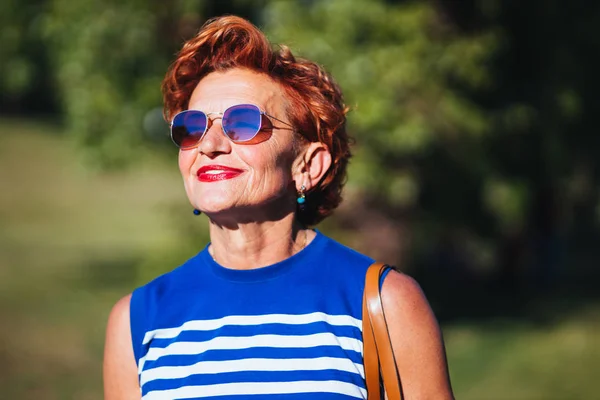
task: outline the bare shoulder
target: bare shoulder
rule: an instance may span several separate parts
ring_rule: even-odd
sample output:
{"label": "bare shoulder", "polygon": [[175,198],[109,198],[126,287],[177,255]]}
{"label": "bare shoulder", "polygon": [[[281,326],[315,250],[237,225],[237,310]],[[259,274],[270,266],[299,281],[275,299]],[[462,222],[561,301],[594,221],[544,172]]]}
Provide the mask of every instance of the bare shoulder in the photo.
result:
{"label": "bare shoulder", "polygon": [[382,299],[385,315],[388,325],[394,353],[398,366],[402,388],[406,398],[429,399],[453,399],[441,330],[433,312],[419,284],[412,278],[402,273],[391,271],[384,281],[382,289]]}
{"label": "bare shoulder", "polygon": [[106,334],[107,344],[132,347],[130,324],[130,310],[131,294],[128,294],[117,301],[110,312],[108,320]]}
{"label": "bare shoulder", "polygon": [[382,294],[389,298],[393,298],[398,301],[407,301],[411,302],[425,300],[425,297],[419,284],[411,277],[395,270],[391,270],[384,281],[382,290]]}
{"label": "bare shoulder", "polygon": [[435,318],[430,306],[422,289],[415,279],[403,273],[391,270],[384,281],[382,289],[382,300],[385,311],[394,314],[402,313],[403,321],[417,323],[421,322],[423,318]]}
{"label": "bare shoulder", "polygon": [[129,323],[129,313],[131,298],[132,294],[130,293],[117,301],[113,307],[109,316],[109,327],[125,322]]}
{"label": "bare shoulder", "polygon": [[120,299],[113,307],[109,316],[107,325],[104,355],[103,371],[104,383],[104,399],[109,400],[134,399],[140,399],[140,390],[137,375],[137,367],[133,350],[130,325],[130,308],[131,294]]}

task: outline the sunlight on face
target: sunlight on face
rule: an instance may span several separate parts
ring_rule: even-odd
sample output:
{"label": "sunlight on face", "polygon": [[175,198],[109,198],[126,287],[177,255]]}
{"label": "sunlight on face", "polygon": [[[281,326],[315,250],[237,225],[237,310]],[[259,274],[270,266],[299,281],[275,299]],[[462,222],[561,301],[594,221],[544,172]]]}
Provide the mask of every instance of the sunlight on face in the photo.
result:
{"label": "sunlight on face", "polygon": [[[292,170],[295,157],[293,132],[289,129],[279,129],[283,124],[271,120],[274,127],[257,135],[260,139],[248,144],[234,144],[223,134],[220,116],[211,114],[212,125],[196,148],[187,150],[181,150],[179,154],[179,166],[184,182],[187,194],[192,205],[211,217],[224,216],[235,218],[235,216],[250,209],[254,212],[268,214],[273,207],[294,210],[295,185],[293,183]],[[287,100],[280,85],[265,75],[242,69],[235,69],[225,72],[213,72],[201,80],[193,92],[189,104],[189,109],[201,110],[206,113],[221,113],[230,106],[240,104],[254,104],[266,113],[284,121],[288,121],[285,111]]]}

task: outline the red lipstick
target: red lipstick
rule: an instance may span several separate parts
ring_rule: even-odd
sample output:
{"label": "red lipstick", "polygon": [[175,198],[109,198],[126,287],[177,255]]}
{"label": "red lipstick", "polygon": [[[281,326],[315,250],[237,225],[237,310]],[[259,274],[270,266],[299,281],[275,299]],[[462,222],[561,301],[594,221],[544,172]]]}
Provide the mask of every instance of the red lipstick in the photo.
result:
{"label": "red lipstick", "polygon": [[228,167],[221,165],[206,165],[198,169],[197,174],[198,180],[202,182],[212,182],[225,180],[234,178],[245,171],[239,169]]}

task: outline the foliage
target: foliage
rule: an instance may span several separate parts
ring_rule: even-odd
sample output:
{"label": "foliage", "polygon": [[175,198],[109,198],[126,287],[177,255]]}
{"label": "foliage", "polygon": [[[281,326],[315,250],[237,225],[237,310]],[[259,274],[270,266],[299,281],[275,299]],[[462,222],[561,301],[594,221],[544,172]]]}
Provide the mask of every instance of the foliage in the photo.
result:
{"label": "foliage", "polygon": [[[594,83],[598,83],[597,29],[600,6],[582,8],[583,0],[575,0],[568,7],[558,0],[546,1],[547,7],[508,1],[478,0],[474,2],[386,0],[237,0],[229,2],[179,0],[167,3],[157,0],[99,1],[35,0],[24,7],[11,0],[0,5],[0,38],[9,45],[0,47],[0,104],[18,108],[33,97],[53,110],[59,109],[71,137],[80,145],[89,165],[116,167],[134,163],[150,142],[168,146],[167,126],[161,120],[159,82],[178,47],[209,17],[229,13],[242,15],[259,24],[273,41],[289,45],[297,54],[316,60],[330,70],[342,86],[351,109],[349,128],[358,143],[351,166],[346,205],[334,220],[343,228],[357,229],[355,214],[366,216],[359,223],[366,233],[387,224],[387,244],[376,240],[373,249],[386,247],[392,250],[380,254],[393,262],[402,256],[394,248],[412,247],[423,266],[432,262],[426,257],[449,240],[473,265],[489,269],[501,263],[495,255],[509,242],[520,248],[514,254],[540,253],[531,258],[542,260],[551,253],[534,248],[536,243],[557,241],[561,249],[568,244],[562,233],[571,229],[574,246],[591,246],[597,236],[600,175],[598,135],[592,135],[598,110]],[[530,20],[542,24],[533,30]]]}
{"label": "foliage", "polygon": [[54,0],[45,21],[45,32],[54,54],[53,62],[64,106],[65,116],[71,136],[88,151],[87,155],[96,163],[106,166],[121,164],[139,149],[142,139],[142,122],[146,113],[160,102],[160,76],[169,61],[156,45],[160,36],[158,29],[160,18],[152,9],[157,3],[142,1],[114,2],[98,1],[74,2],[63,0]]}
{"label": "foliage", "polygon": [[[42,19],[43,39],[50,49],[51,60],[69,134],[83,149],[89,165],[112,167],[127,165],[136,159],[148,142],[167,143],[167,129],[160,117],[160,82],[169,62],[184,38],[192,36],[199,25],[210,16],[233,12],[251,18],[263,28],[273,41],[289,44],[297,53],[324,64],[342,85],[351,108],[350,129],[358,141],[350,173],[349,193],[374,201],[382,210],[410,210],[416,208],[428,192],[449,192],[445,186],[437,187],[438,172],[430,164],[441,157],[436,153],[440,150],[455,163],[454,173],[470,173],[478,179],[489,167],[480,148],[482,138],[490,134],[490,114],[473,100],[469,93],[480,91],[493,83],[488,64],[499,43],[497,32],[490,29],[468,36],[444,18],[433,2],[386,2],[382,0],[282,1],[263,1],[258,9],[255,3],[239,0],[226,6],[215,2],[179,0],[170,7],[159,1],[91,1],[84,4],[58,0],[50,0]],[[433,204],[433,219],[455,207],[462,193],[456,190],[457,199],[448,206]],[[491,210],[503,214],[496,204]],[[450,216],[461,221],[462,215]]]}
{"label": "foliage", "polygon": [[438,146],[454,146],[462,140],[469,141],[489,133],[488,116],[483,109],[462,93],[455,87],[480,88],[490,85],[490,76],[486,62],[493,55],[498,40],[492,32],[468,36],[462,35],[449,24],[444,24],[435,8],[428,2],[410,2],[390,4],[383,1],[351,0],[334,0],[323,2],[312,2],[309,7],[301,2],[285,1],[272,2],[266,11],[265,28],[274,41],[288,44],[302,55],[319,62],[332,72],[344,90],[348,102],[353,108],[350,127],[358,142],[357,157],[352,167],[350,183],[387,200],[391,205],[413,206],[418,197],[412,192],[420,190],[419,170],[414,168],[417,160]]}
{"label": "foliage", "polygon": [[21,111],[21,105],[26,102],[36,111],[40,111],[39,107],[40,103],[47,105],[55,99],[50,92],[51,90],[49,83],[52,75],[48,68],[48,57],[41,37],[42,25],[41,21],[45,11],[45,0],[35,0],[24,3],[16,0],[5,0],[0,3],[0,105],[3,113]]}
{"label": "foliage", "polygon": [[[53,56],[52,60],[69,132],[76,142],[84,148],[90,165],[112,168],[127,165],[132,162],[147,141],[158,141],[164,143],[168,133],[167,126],[161,117],[161,105],[160,84],[173,55],[187,37],[192,36],[197,28],[207,17],[206,12],[216,12],[221,9],[218,5],[205,1],[184,0],[168,3],[156,0],[105,1],[95,0],[74,3],[67,0],[51,0],[49,10],[44,19],[45,40],[49,43]],[[240,11],[244,10],[245,1],[234,1]]]}

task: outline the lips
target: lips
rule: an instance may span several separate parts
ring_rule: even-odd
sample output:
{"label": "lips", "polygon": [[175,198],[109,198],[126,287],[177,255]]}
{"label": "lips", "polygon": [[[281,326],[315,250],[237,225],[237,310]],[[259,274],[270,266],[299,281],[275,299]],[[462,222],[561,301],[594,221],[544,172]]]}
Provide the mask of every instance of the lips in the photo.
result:
{"label": "lips", "polygon": [[238,169],[225,166],[221,165],[206,165],[198,169],[197,174],[198,180],[202,182],[212,182],[225,180],[234,178],[245,171]]}

